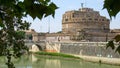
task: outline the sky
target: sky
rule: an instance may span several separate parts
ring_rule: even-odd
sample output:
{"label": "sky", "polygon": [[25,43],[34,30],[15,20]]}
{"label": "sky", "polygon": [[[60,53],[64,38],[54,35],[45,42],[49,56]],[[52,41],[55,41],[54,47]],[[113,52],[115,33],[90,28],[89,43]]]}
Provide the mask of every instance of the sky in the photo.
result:
{"label": "sky", "polygon": [[[66,11],[77,10],[80,8],[81,8],[81,3],[84,3],[84,7],[91,8],[92,8],[96,11],[99,11],[100,15],[107,17],[109,20],[110,18],[105,8],[103,11],[102,7],[103,9],[104,0],[50,0],[53,2],[59,7],[55,12],[55,15],[54,19],[52,16],[47,16],[49,17],[44,18],[41,20],[40,21],[37,17],[34,21],[29,15],[26,19],[25,17],[24,20],[26,20],[32,23],[30,27],[30,29],[33,29],[37,32],[48,32],[49,30],[50,27],[50,33],[61,31],[62,31],[62,16]],[[120,29],[120,14],[119,12],[115,18],[112,18],[112,20],[110,20],[110,29]]]}

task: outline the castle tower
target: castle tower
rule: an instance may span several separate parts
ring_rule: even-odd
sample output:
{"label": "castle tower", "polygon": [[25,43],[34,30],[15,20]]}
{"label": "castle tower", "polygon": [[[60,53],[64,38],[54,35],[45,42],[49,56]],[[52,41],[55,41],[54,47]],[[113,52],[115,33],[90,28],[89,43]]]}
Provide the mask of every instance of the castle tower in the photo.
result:
{"label": "castle tower", "polygon": [[84,30],[91,31],[105,32],[109,32],[110,27],[109,29],[109,23],[110,23],[109,19],[108,19],[105,17],[100,15],[98,11],[94,11],[94,10],[90,8],[85,8],[83,7],[78,10],[74,10],[65,12],[65,14],[63,14],[62,21],[62,29],[63,33],[71,33],[75,34],[80,31]]}

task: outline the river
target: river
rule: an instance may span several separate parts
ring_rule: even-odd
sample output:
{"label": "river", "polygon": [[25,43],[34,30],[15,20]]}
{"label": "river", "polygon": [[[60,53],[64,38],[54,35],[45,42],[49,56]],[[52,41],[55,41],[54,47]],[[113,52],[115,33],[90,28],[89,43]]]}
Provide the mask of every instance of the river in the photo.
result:
{"label": "river", "polygon": [[[116,66],[104,64],[100,64],[96,63],[86,62],[82,60],[74,59],[68,59],[62,58],[52,57],[40,56],[30,55],[28,56],[24,56],[19,59],[14,59],[13,61],[16,67],[17,68],[120,68],[120,66]],[[0,68],[7,68],[5,64],[5,60],[7,60],[3,57],[0,57]]]}

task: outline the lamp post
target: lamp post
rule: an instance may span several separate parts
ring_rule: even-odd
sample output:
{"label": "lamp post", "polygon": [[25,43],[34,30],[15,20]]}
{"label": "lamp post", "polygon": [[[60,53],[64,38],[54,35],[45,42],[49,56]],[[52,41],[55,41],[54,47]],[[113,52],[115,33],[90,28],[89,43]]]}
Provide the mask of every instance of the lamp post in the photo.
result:
{"label": "lamp post", "polygon": [[108,40],[108,33],[106,33],[106,43]]}

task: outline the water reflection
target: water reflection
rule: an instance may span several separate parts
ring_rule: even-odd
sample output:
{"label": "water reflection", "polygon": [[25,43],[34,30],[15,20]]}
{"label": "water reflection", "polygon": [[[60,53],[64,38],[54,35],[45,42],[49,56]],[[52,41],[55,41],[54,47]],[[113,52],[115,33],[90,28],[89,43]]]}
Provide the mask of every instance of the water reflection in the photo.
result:
{"label": "water reflection", "polygon": [[[42,56],[31,55],[27,56],[21,57],[21,59],[14,60],[14,61],[16,68],[120,68],[120,66],[115,66],[102,64],[100,65],[96,63],[84,62],[86,61],[71,59],[65,59],[61,58],[57,59],[59,58],[48,57]],[[0,68],[6,68],[6,66],[4,64],[4,59],[2,58],[0,58]]]}
{"label": "water reflection", "polygon": [[60,65],[61,67],[60,60],[54,60],[56,59],[53,60],[47,59],[45,64],[45,68],[50,68],[48,67],[53,68],[61,68]]}
{"label": "water reflection", "polygon": [[32,62],[36,62],[38,60],[37,57],[35,57],[32,53]]}

